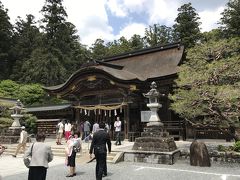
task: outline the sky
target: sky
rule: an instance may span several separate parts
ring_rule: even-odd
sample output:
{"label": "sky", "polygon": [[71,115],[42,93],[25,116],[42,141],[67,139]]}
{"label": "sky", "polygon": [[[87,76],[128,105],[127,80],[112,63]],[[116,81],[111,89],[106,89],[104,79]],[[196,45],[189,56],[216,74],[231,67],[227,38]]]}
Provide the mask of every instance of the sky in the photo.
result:
{"label": "sky", "polygon": [[[217,23],[221,17],[220,13],[225,9],[228,0],[64,0],[63,5],[68,15],[67,21],[73,23],[76,27],[82,44],[90,46],[94,43],[96,39],[101,38],[106,42],[116,40],[123,36],[128,39],[132,37],[132,35],[137,34],[143,36],[145,29],[154,24],[166,25],[170,27],[173,25],[178,13],[177,9],[181,7],[184,4],[191,2],[196,11],[199,15],[201,24],[200,28],[202,32],[209,31],[214,28],[219,27]],[[35,16],[36,20],[43,18],[39,10],[44,6],[45,0],[0,0],[6,9],[8,9],[8,14],[13,25],[19,15],[23,20],[26,18],[26,14],[31,14]]]}

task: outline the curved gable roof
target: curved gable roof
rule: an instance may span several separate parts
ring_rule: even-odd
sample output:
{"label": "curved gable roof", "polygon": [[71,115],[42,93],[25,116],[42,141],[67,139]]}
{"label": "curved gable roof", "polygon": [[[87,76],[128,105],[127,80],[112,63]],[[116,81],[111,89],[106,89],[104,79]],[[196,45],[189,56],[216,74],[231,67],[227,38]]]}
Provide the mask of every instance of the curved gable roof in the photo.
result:
{"label": "curved gable roof", "polygon": [[116,80],[127,82],[133,81],[137,81],[141,82],[145,81],[149,79],[162,77],[174,74],[176,74],[178,70],[178,66],[181,60],[183,53],[184,49],[185,48],[178,43],[173,44],[141,50],[109,58],[103,59],[102,62],[97,61],[98,63],[90,66],[84,67],[78,70],[78,71],[71,75],[69,79],[63,84],[57,86],[47,87],[43,88],[50,91],[58,90],[66,87],[74,81],[81,76],[86,75],[94,75],[100,73],[113,78]]}

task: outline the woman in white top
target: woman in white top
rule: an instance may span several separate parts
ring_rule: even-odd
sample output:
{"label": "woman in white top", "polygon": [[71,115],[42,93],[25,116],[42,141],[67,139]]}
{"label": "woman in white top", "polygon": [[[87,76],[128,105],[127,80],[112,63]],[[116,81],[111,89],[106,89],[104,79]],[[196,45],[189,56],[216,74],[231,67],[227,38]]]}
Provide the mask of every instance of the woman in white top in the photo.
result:
{"label": "woman in white top", "polygon": [[71,124],[68,119],[67,121],[64,127],[65,127],[64,131],[65,129],[65,135],[66,143],[68,141],[69,137],[71,134],[72,125]]}
{"label": "woman in white top", "polygon": [[65,177],[71,177],[76,176],[76,170],[75,165],[76,167],[75,161],[76,157],[76,153],[81,151],[82,147],[81,146],[81,138],[79,138],[80,134],[79,132],[74,132],[74,135],[72,136],[70,136],[69,140],[67,142],[67,146],[65,150],[66,156],[66,165],[69,166],[70,170],[69,174]]}

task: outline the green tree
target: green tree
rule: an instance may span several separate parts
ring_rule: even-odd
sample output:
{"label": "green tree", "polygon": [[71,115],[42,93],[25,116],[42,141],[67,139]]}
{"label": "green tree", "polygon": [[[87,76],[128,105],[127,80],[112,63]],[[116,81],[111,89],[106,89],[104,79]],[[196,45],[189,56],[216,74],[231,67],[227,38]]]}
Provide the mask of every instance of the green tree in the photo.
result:
{"label": "green tree", "polygon": [[240,35],[240,0],[229,0],[229,1],[226,6],[227,6],[222,13],[221,12],[222,17],[220,20],[220,24],[222,25],[221,29],[222,28],[226,37],[239,37]]}
{"label": "green tree", "polygon": [[[66,74],[66,70],[62,65],[60,62],[59,57],[61,57],[61,53],[58,49],[52,49],[52,52],[50,52],[46,49],[42,48],[38,48],[33,51],[31,56],[29,60],[25,61],[22,67],[22,71],[26,72],[25,73],[22,78],[23,79],[25,83],[39,83],[48,86],[59,84],[63,82],[64,82],[65,74]],[[60,55],[56,55],[56,54],[60,54]]]}
{"label": "green tree", "polygon": [[[240,113],[240,70],[240,46],[239,48],[240,38],[208,42],[204,44],[198,45],[189,50],[186,62],[180,68],[179,77],[176,81],[178,87],[170,97],[173,101],[171,108],[181,116],[194,125],[218,127],[223,132],[224,128],[233,127],[239,127],[240,123],[239,121]],[[238,141],[240,137],[234,134],[234,138]]]}
{"label": "green tree", "polygon": [[16,99],[16,94],[18,93],[16,93],[20,86],[19,85],[19,84],[11,80],[3,80],[1,81],[0,82],[0,97],[13,98],[15,97]]}
{"label": "green tree", "polygon": [[91,49],[91,51],[93,59],[101,59],[105,57],[106,57],[108,49],[107,48],[105,45],[104,40],[100,39],[97,39],[94,43],[90,49]]}
{"label": "green tree", "polygon": [[149,27],[145,29],[145,40],[147,44],[147,46],[152,47],[159,45],[161,45],[173,42],[174,41],[176,41],[175,37],[174,32],[171,27],[168,27],[164,25],[154,24],[153,26],[149,26]]}
{"label": "green tree", "polygon": [[10,20],[9,16],[8,15],[8,10],[4,8],[4,7],[1,1],[0,2],[0,79],[5,79],[8,77],[10,69],[12,64],[10,56],[9,51],[11,48],[11,44],[12,46],[11,40],[13,29],[11,24],[9,20]]}
{"label": "green tree", "polygon": [[212,29],[211,31],[202,33],[202,37],[201,41],[203,42],[214,41],[218,41],[222,39],[223,37],[224,39],[222,30],[218,28],[219,29]]}
{"label": "green tree", "polygon": [[3,97],[16,99],[20,99],[23,104],[26,105],[40,104],[43,102],[46,95],[46,94],[42,88],[42,86],[38,84],[20,84],[15,82],[11,80],[4,80],[0,81],[0,97]]}
{"label": "green tree", "polygon": [[201,23],[199,21],[200,18],[196,12],[196,9],[192,7],[191,3],[190,3],[182,5],[179,9],[178,7],[178,12],[179,12],[177,17],[175,20],[176,23],[173,26],[174,30],[178,37],[181,41],[185,47],[185,48],[189,48],[193,47],[196,43],[196,42],[200,40],[201,36],[200,29],[199,27]]}
{"label": "green tree", "polygon": [[142,36],[135,34],[134,34],[129,41],[130,45],[132,50],[139,50],[144,48],[144,42],[143,38],[140,37]]}
{"label": "green tree", "polygon": [[12,50],[11,50],[14,55],[15,63],[13,68],[13,72],[11,74],[11,78],[14,80],[18,80],[18,82],[25,72],[22,72],[21,68],[23,63],[30,58],[32,51],[41,45],[41,38],[42,36],[35,24],[34,17],[33,15],[27,15],[26,17],[26,21],[22,20],[19,16],[14,28],[15,29],[13,39],[14,44]]}
{"label": "green tree", "polygon": [[132,50],[130,42],[124,37],[123,36],[121,37],[117,40],[115,40],[112,42],[107,43],[107,45],[106,45],[108,49],[108,51],[107,56],[111,56],[118,55],[123,53],[130,52]]}
{"label": "green tree", "polygon": [[[52,54],[55,59],[54,62],[59,61],[57,64],[58,68],[61,69],[58,73],[62,73],[55,84],[60,82],[61,83],[72,74],[72,72],[84,62],[86,53],[86,49],[79,43],[79,37],[80,36],[76,35],[77,31],[75,26],[71,23],[66,21],[67,17],[67,14],[63,6],[63,0],[46,0],[44,5],[41,11],[44,17],[43,17],[42,21],[45,26],[42,26],[43,31],[45,34],[44,39],[44,43],[48,54]],[[49,84],[53,84],[52,82]],[[53,81],[55,80],[50,80]]]}

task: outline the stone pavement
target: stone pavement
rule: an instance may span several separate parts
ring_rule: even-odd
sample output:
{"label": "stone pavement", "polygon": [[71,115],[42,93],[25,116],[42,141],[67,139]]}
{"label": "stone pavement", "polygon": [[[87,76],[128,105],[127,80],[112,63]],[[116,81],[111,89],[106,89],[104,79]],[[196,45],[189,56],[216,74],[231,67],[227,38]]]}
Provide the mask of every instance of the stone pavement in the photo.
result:
{"label": "stone pavement", "polygon": [[[4,155],[0,159],[0,180],[4,180],[6,179],[13,180],[18,179],[22,180],[26,179],[28,170],[23,164],[22,155],[18,155],[18,157],[14,158],[11,156],[2,154]],[[85,176],[84,180],[85,179],[94,179],[94,169],[95,163],[86,164],[87,161],[89,161],[89,156],[88,151],[91,143],[83,143],[83,153],[77,160],[77,167],[78,165],[77,171],[79,171],[79,175]],[[156,173],[154,169],[155,167],[160,168],[159,172],[166,168],[166,165],[150,165],[135,163],[128,163],[122,162],[124,163],[113,164],[109,164],[109,169],[113,170],[109,171],[111,176],[105,180],[113,179],[114,180],[121,179],[121,175],[120,175],[120,179],[118,176],[121,170],[130,170],[125,168],[125,165],[129,166],[132,168],[136,166],[144,167],[145,171],[150,171],[150,169]],[[53,162],[49,163],[50,168],[49,169],[49,180],[61,179],[65,179],[65,175],[68,173],[68,168],[64,165],[65,159],[64,157],[54,157]],[[113,141],[112,144],[112,151],[123,151],[131,148],[134,142],[123,141],[122,146],[115,146]],[[203,140],[207,145],[216,146],[219,144],[226,145],[232,145],[232,142],[226,142],[222,140]],[[177,146],[181,149],[182,148],[188,149],[192,141],[176,141]],[[230,176],[233,178],[223,179],[221,180],[240,179],[240,175],[239,164],[237,164],[238,168],[233,167],[230,171],[237,170],[237,176]],[[54,139],[46,139],[46,143],[53,147],[57,146]],[[229,169],[224,169],[217,172],[220,174],[222,173],[226,173],[235,174],[232,172],[230,173]],[[178,169],[176,166],[183,161],[179,161],[176,165],[172,166],[167,165],[167,169],[171,167]],[[131,179],[127,175],[124,179]],[[187,167],[184,171],[190,167],[187,162]],[[149,168],[148,166],[154,166],[153,168]],[[138,178],[142,179],[142,177],[137,178],[137,174],[135,178],[140,179]],[[142,171],[136,170],[137,173]],[[216,171],[209,173],[210,175]],[[57,178],[51,179],[56,176]],[[66,146],[65,144],[60,146]],[[225,170],[227,172],[221,172]],[[203,180],[208,180],[206,179],[203,178]],[[202,170],[206,170],[199,168]],[[199,170],[195,170],[196,172]],[[149,177],[145,177],[145,179]],[[21,177],[23,178],[16,178]]]}

